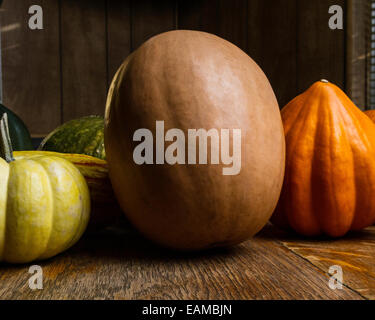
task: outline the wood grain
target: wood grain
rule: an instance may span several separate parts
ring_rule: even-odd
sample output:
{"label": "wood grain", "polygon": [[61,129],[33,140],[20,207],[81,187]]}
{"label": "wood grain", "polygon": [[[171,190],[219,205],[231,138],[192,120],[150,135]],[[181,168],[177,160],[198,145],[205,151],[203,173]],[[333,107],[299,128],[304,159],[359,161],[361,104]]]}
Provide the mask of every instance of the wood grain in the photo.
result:
{"label": "wood grain", "polygon": [[366,0],[348,0],[347,3],[348,20],[347,27],[347,42],[346,46],[347,50],[346,83],[346,92],[356,105],[363,110],[367,107],[367,71],[369,57],[366,56],[369,49],[368,43],[369,37],[369,31],[370,27],[369,22],[371,15],[370,1]]}
{"label": "wood grain", "polygon": [[165,250],[154,246],[134,232],[117,226],[97,233],[88,234],[71,250],[45,262],[40,262],[44,273],[44,290],[32,291],[28,288],[28,265],[18,266],[0,265],[0,299],[7,299],[363,299],[360,295],[345,286],[343,290],[331,290],[328,286],[328,275],[275,240],[267,236],[267,232],[272,234],[274,229],[269,227],[256,238],[234,248],[220,249],[207,252],[185,254]]}
{"label": "wood grain", "polygon": [[108,84],[110,84],[117,70],[125,59],[131,52],[131,18],[130,14],[131,2],[130,0],[124,0],[122,1],[107,1],[107,34],[108,32],[107,41],[108,53],[107,57],[108,69]]}
{"label": "wood grain", "polygon": [[139,0],[134,0],[131,5],[132,11],[131,10],[132,18],[132,50],[137,49],[141,44],[154,35],[164,32],[176,29],[176,4],[175,0],[163,0],[159,1]]}
{"label": "wood grain", "polygon": [[107,91],[107,72],[106,19],[105,0],[83,0],[79,1],[69,0],[65,0],[61,2],[61,42],[62,78],[62,91],[63,95],[62,104],[63,110],[62,117],[64,122],[71,119],[91,114],[104,115],[105,104]]}
{"label": "wood grain", "polygon": [[274,0],[267,1],[259,0],[251,0],[248,6],[249,13],[248,24],[248,53],[261,67],[269,79],[272,85],[281,108],[292,99],[296,96],[297,82],[296,45],[297,47],[296,36],[296,17],[297,13],[296,1]]}
{"label": "wood grain", "polygon": [[[4,104],[19,115],[25,122],[34,135],[44,135],[61,123],[60,114],[60,84],[59,27],[59,13],[58,0],[25,0],[21,1],[5,0],[1,8],[1,19],[2,25],[1,29],[2,43],[4,100]],[[28,10],[31,5],[40,5],[43,9],[44,30],[31,30],[28,26],[29,15]]]}
{"label": "wood grain", "polygon": [[232,1],[220,0],[218,2],[218,35],[223,38],[231,42],[236,45],[240,48],[245,51],[247,50],[248,38],[247,39],[248,32],[247,28],[248,20],[248,13],[247,11],[248,5],[246,0],[236,0]]}
{"label": "wood grain", "polygon": [[330,5],[340,5],[345,11],[346,5],[346,0],[320,0],[310,1],[304,0],[302,1],[297,1],[298,15],[297,50],[298,48],[297,61],[298,71],[297,75],[298,87],[298,93],[304,91],[315,82],[321,79],[326,79],[335,84],[344,90],[345,88],[345,30],[331,30],[328,25],[328,21],[331,16],[328,12]]}
{"label": "wood grain", "polygon": [[[114,1],[110,0],[52,1],[42,0],[5,0],[2,8],[4,60],[4,103],[22,117],[34,135],[43,136],[63,121],[89,114],[103,114],[107,88],[116,70],[126,56],[153,35],[176,28],[201,30],[217,34],[244,49],[264,70],[271,82],[281,107],[317,80],[325,78],[348,90],[360,107],[364,104],[363,79],[353,82],[353,73],[363,74],[365,66],[362,60],[363,35],[361,47],[351,45],[348,40],[349,57],[358,57],[346,62],[345,43],[346,31],[328,29],[328,7],[333,4],[351,8],[349,0],[270,0],[266,1],[260,0],[165,0],[161,1],[141,0]],[[44,11],[45,30],[32,32],[27,26],[27,9],[32,4],[41,4]],[[358,33],[349,19],[347,32],[355,37]],[[360,9],[360,0],[354,7]]]}
{"label": "wood grain", "polygon": [[190,1],[178,0],[177,9],[178,7],[177,25],[179,29],[195,30],[218,34],[218,24],[220,23],[218,20],[218,0],[194,0]]}
{"label": "wood grain", "polygon": [[312,239],[310,240],[296,236],[292,236],[282,232],[268,235],[271,239],[277,237],[279,242],[292,251],[318,268],[323,272],[327,273],[330,266],[337,265],[342,267],[343,273],[343,283],[363,296],[369,299],[375,299],[375,227],[372,226],[361,232],[354,232],[349,234],[343,238],[334,240],[327,238]]}
{"label": "wood grain", "polygon": [[220,0],[190,1],[186,1],[180,0],[178,3],[178,29],[184,29],[197,30],[212,33],[229,41],[246,51],[247,47],[247,0],[236,0],[232,1]]}

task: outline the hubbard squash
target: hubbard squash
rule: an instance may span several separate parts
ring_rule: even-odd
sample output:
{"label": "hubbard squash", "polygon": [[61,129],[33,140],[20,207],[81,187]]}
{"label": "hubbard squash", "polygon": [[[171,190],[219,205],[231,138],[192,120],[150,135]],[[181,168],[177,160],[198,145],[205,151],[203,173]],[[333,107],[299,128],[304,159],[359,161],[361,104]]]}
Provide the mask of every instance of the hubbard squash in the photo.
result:
{"label": "hubbard squash", "polygon": [[59,157],[39,155],[16,160],[13,157],[5,113],[0,124],[1,131],[0,150],[5,160],[0,157],[0,261],[15,263],[26,263],[34,260],[47,259],[67,249],[76,243],[83,233],[89,221],[90,207],[90,200],[89,191],[84,178],[76,167],[70,162]]}
{"label": "hubbard squash", "polygon": [[297,97],[281,110],[286,140],[286,161],[285,178],[281,195],[277,208],[272,218],[272,222],[281,227],[293,229],[301,235],[312,236],[324,234],[333,237],[344,236],[349,230],[359,230],[373,224],[375,220],[375,126],[368,117],[363,114],[344,93],[341,89],[325,80],[314,83],[306,92]]}
{"label": "hubbard squash", "polygon": [[[179,30],[161,34],[148,40],[125,61],[115,76],[108,95],[105,119],[105,146],[111,181],[119,203],[133,225],[146,236],[162,245],[177,249],[190,250],[237,244],[249,238],[260,230],[269,219],[276,205],[282,185],[284,171],[285,143],[278,104],[269,82],[263,72],[253,60],[233,44],[211,34],[195,31],[183,31]],[[241,154],[235,154],[242,163],[240,172],[233,175],[223,175],[224,164],[214,164],[213,157],[209,155],[207,164],[155,164],[156,158],[155,153],[149,160],[154,164],[136,164],[134,159],[135,149],[140,143],[133,141],[135,133],[142,128],[154,133],[157,121],[164,121],[165,131],[173,128],[181,135],[187,135],[190,129],[241,130]],[[185,145],[181,148],[187,154],[179,159],[183,162],[194,149],[185,149]],[[163,157],[163,151],[159,141],[154,151]],[[217,147],[211,138],[208,145]],[[164,145],[166,149],[172,145],[170,141]],[[235,149],[232,141],[229,149]]]}
{"label": "hubbard squash", "polygon": [[103,159],[105,159],[104,139],[103,135],[104,125],[104,121],[103,117],[93,115],[71,120],[58,127],[54,130],[43,140],[38,149],[46,151],[53,151],[61,153],[78,154],[83,154]]}

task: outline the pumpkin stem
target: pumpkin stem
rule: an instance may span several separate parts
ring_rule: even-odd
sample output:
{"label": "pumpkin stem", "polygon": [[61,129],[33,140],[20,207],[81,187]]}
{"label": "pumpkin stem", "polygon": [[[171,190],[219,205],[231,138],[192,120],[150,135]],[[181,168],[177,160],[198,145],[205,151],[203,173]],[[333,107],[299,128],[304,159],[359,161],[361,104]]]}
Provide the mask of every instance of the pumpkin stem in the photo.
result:
{"label": "pumpkin stem", "polygon": [[9,131],[8,122],[8,118],[7,113],[4,113],[0,120],[0,157],[1,157],[7,161],[8,163],[14,161],[13,152]]}
{"label": "pumpkin stem", "polygon": [[324,83],[329,83],[329,81],[325,79],[321,79],[320,81]]}

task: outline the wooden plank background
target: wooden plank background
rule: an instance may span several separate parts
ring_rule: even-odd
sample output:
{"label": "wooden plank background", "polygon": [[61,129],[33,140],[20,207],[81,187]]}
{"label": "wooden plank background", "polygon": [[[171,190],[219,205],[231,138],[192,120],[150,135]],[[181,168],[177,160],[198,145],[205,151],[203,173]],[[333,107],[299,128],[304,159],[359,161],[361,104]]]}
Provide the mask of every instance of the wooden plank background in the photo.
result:
{"label": "wooden plank background", "polygon": [[[153,35],[173,29],[190,29],[211,32],[232,42],[247,52],[262,68],[270,80],[281,107],[317,80],[325,78],[344,88],[346,83],[346,39],[344,30],[332,30],[328,29],[329,5],[342,5],[345,11],[348,0],[165,0],[158,1],[146,0],[63,0],[4,0],[1,10],[3,47],[4,104],[22,117],[34,136],[44,136],[58,125],[70,119],[89,114],[103,114],[107,89],[114,74],[125,57]],[[44,30],[30,30],[28,26],[28,7],[34,4],[41,5],[44,11]]]}
{"label": "wooden plank background", "polygon": [[367,71],[372,56],[368,54],[370,50],[370,45],[369,40],[371,36],[370,33],[371,26],[370,22],[371,16],[371,2],[368,0],[348,0],[347,27],[347,53],[346,76],[346,82],[347,92],[359,108],[364,109],[369,109],[370,105],[369,89],[370,79],[370,75]]}

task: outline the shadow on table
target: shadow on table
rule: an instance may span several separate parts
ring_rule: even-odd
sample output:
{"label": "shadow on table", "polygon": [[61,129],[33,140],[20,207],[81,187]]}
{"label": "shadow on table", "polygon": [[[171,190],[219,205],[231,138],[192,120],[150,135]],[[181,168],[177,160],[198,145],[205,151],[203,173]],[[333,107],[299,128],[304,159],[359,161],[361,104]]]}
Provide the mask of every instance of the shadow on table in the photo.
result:
{"label": "shadow on table", "polygon": [[192,260],[215,257],[220,258],[235,256],[244,249],[241,245],[231,247],[215,248],[195,252],[191,251],[180,251],[162,247],[154,243],[147,239],[134,229],[128,224],[108,227],[100,231],[88,233],[71,249],[66,253],[71,256],[75,254],[81,255],[84,254],[93,258],[96,257],[103,259],[110,258],[111,260],[116,259],[122,260],[127,259],[162,261],[173,259],[174,261],[179,260]]}
{"label": "shadow on table", "polygon": [[284,230],[277,227],[270,223],[268,223],[255,237],[266,240],[275,240],[289,242],[304,242],[308,241],[309,242],[348,241],[362,240],[375,241],[375,226],[372,226],[360,231],[351,231],[342,237],[334,238],[324,235],[312,237],[304,236],[298,234],[292,230]]}

